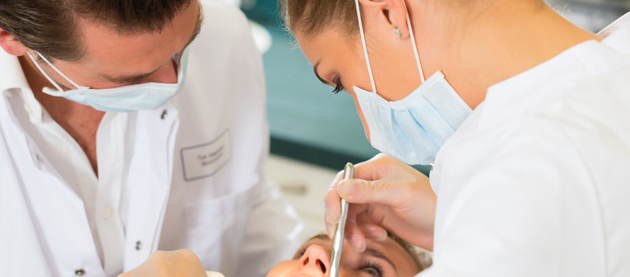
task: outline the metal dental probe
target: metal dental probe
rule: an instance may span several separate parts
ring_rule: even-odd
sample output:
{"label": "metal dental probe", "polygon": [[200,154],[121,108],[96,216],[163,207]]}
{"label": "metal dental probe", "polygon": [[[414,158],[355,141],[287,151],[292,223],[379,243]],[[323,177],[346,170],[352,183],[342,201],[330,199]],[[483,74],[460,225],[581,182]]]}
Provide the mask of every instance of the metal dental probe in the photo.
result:
{"label": "metal dental probe", "polygon": [[[341,199],[341,212],[340,219],[339,223],[335,227],[332,248],[330,271],[329,277],[338,277],[339,275],[340,260],[343,248],[344,240],[344,233],[346,221],[347,220],[349,204],[343,199]],[[348,163],[344,169],[344,174],[343,178],[344,180],[353,178],[354,172],[354,167],[352,163]]]}

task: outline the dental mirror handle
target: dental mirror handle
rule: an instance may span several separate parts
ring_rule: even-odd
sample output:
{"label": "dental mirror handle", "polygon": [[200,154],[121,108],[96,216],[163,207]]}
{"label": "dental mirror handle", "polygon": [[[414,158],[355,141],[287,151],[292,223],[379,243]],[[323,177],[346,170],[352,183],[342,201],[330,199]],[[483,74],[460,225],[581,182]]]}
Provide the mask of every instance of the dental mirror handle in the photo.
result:
{"label": "dental mirror handle", "polygon": [[[333,239],[332,251],[329,277],[338,277],[339,275],[340,260],[343,248],[344,240],[344,233],[346,221],[347,220],[349,204],[343,199],[341,199],[341,214],[339,223],[335,227]],[[353,178],[354,172],[354,167],[352,163],[348,163],[344,169],[344,174],[343,178],[344,180]]]}

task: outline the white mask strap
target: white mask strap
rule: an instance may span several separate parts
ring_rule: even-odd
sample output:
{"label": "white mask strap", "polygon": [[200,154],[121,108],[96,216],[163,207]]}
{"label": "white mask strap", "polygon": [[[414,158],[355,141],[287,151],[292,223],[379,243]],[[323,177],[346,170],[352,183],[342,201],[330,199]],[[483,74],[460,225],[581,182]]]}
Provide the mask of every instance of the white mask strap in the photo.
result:
{"label": "white mask strap", "polygon": [[[47,59],[41,54],[37,51],[35,51],[49,66],[74,86],[78,89],[82,88],[58,69]],[[63,89],[42,69],[39,64],[29,52],[27,52],[27,53],[31,59],[44,76],[57,88],[59,92],[63,92]]]}
{"label": "white mask strap", "polygon": [[[366,45],[366,41],[363,28],[362,19],[361,17],[359,0],[355,0],[355,3],[357,11],[359,25],[362,42],[363,49],[372,87],[372,92],[376,94],[376,89],[374,79],[368,54]],[[420,75],[423,84],[425,80],[423,72],[421,65],[417,48],[414,35],[405,1],[403,0],[402,1],[406,11],[407,17],[407,22],[410,33],[410,36],[414,50],[417,65]]]}
{"label": "white mask strap", "polygon": [[414,49],[414,52],[417,64],[422,83],[426,82],[425,81],[425,78],[423,72],[420,61],[419,56],[418,48],[417,48],[413,30],[411,25],[410,18],[406,4],[404,0],[402,0],[402,2],[404,6],[406,11],[408,28],[409,28],[411,41]]}
{"label": "white mask strap", "polygon": [[360,7],[359,0],[355,0],[356,9],[357,9],[358,20],[360,31],[362,42],[363,49],[370,79],[373,93],[376,93],[376,89],[373,75],[370,62],[368,55],[365,38],[360,10]]}

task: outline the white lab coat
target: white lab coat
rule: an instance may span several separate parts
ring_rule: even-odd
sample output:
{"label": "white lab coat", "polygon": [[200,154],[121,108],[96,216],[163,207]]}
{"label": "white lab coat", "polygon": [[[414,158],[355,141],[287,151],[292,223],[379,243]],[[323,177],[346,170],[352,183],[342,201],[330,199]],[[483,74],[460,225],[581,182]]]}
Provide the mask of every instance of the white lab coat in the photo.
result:
{"label": "white lab coat", "polygon": [[630,23],[619,29],[602,42],[590,41],[581,44],[534,68],[489,88],[485,100],[444,145],[437,155],[430,178],[431,184],[438,197],[435,226],[434,262],[432,267],[418,276],[445,276],[630,276],[630,143]]}
{"label": "white lab coat", "polygon": [[[120,162],[125,164],[120,204],[125,225],[122,252],[122,271],[132,270],[158,249],[171,250],[186,248],[195,252],[208,270],[220,271],[227,276],[263,276],[275,263],[292,254],[300,244],[294,239],[302,226],[293,209],[283,201],[277,187],[267,183],[263,172],[268,150],[268,130],[265,107],[265,87],[261,57],[254,45],[246,18],[238,9],[228,5],[204,1],[205,24],[197,40],[191,44],[186,78],[183,90],[168,103],[156,110],[128,113],[125,157]],[[96,250],[82,201],[75,190],[56,171],[51,157],[47,157],[25,130],[29,122],[16,120],[25,112],[10,108],[9,101],[23,101],[14,89],[0,95],[0,276],[113,276],[104,270]],[[14,71],[20,79],[19,68]]]}

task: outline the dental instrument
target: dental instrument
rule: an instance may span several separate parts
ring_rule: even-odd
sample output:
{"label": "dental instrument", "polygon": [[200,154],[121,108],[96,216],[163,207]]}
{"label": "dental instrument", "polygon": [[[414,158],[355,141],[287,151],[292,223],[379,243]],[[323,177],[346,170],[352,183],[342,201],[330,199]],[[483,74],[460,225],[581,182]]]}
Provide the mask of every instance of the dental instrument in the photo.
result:
{"label": "dental instrument", "polygon": [[[346,221],[347,220],[349,204],[343,199],[341,199],[341,213],[339,223],[336,225],[334,233],[332,249],[330,271],[329,277],[338,277],[339,275],[340,260],[343,248],[344,240],[344,233]],[[354,167],[352,163],[347,163],[344,169],[344,173],[343,178],[344,180],[353,178],[354,172]]]}

